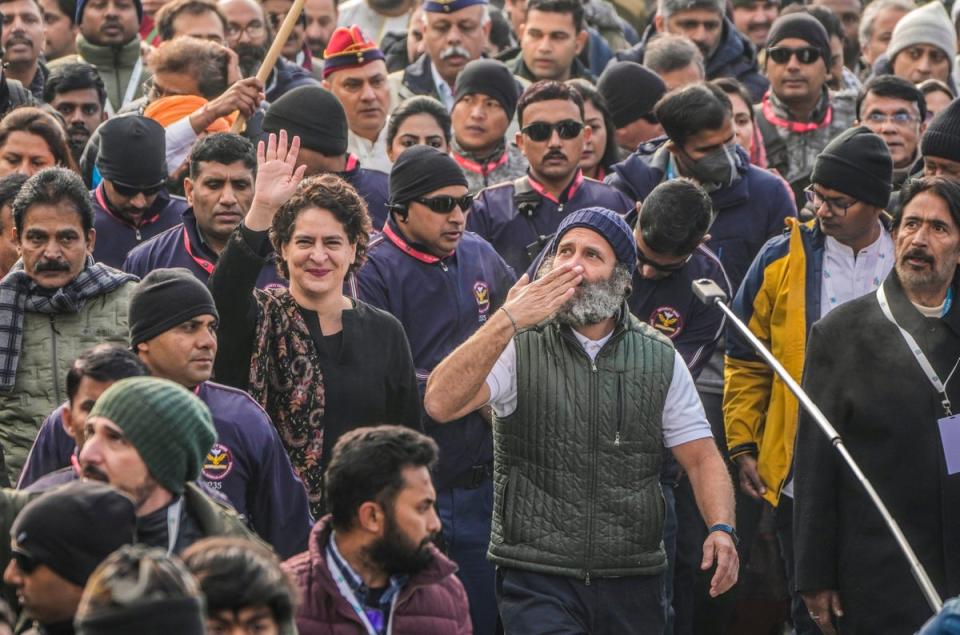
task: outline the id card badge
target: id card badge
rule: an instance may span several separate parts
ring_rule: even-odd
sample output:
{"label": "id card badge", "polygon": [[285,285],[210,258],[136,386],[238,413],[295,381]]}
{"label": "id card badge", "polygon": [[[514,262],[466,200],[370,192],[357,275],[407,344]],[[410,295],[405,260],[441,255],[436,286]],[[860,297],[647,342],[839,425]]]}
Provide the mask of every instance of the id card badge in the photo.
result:
{"label": "id card badge", "polygon": [[953,415],[939,419],[938,423],[945,459],[948,476],[960,473],[960,415]]}

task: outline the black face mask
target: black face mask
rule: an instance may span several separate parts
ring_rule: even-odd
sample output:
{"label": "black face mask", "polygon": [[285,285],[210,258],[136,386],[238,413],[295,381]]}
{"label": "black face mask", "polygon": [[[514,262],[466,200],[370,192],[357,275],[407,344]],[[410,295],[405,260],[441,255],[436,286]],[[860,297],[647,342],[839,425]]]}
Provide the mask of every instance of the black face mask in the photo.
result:
{"label": "black face mask", "polygon": [[685,153],[681,160],[684,166],[691,176],[698,181],[703,188],[708,191],[713,191],[730,186],[740,178],[737,168],[739,162],[736,150],[736,142],[731,142],[708,153],[698,160],[694,161]]}

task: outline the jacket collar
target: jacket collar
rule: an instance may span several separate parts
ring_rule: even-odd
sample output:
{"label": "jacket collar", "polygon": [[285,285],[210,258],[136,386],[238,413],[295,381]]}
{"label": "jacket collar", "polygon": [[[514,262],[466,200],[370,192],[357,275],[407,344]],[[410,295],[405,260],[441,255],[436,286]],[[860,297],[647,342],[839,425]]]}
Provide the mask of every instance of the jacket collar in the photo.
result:
{"label": "jacket collar", "polygon": [[140,37],[136,37],[120,47],[96,45],[87,40],[82,34],[77,37],[77,51],[81,58],[92,65],[107,68],[118,66],[134,66],[141,55]]}
{"label": "jacket collar", "polygon": [[[533,83],[537,82],[538,80],[526,65],[521,51],[512,59],[507,61],[506,63],[514,75]],[[570,71],[570,79],[580,78],[588,80],[592,83],[596,83],[596,78],[584,64],[580,61],[579,57],[574,57]]]}
{"label": "jacket collar", "polygon": [[388,242],[407,255],[425,264],[436,264],[446,260],[452,257],[456,254],[456,248],[441,258],[430,253],[425,246],[412,242],[407,240],[391,215],[385,224],[382,232]]}
{"label": "jacket collar", "polygon": [[[906,295],[901,282],[894,267],[885,280],[883,285],[891,310],[899,325],[911,333],[916,334],[927,328],[926,318],[919,312]],[[957,296],[960,291],[960,268],[957,268],[951,286],[953,299],[946,314],[941,320],[955,335],[960,336],[960,301]]]}
{"label": "jacket collar", "polygon": [[583,183],[584,177],[581,169],[577,168],[576,172],[570,182],[566,187],[560,197],[558,198],[547,192],[544,186],[535,179],[528,169],[527,176],[527,180],[531,188],[543,197],[558,205],[568,202],[576,195]]}
{"label": "jacket collar", "polygon": [[833,112],[830,96],[829,89],[824,85],[820,100],[814,110],[809,122],[800,122],[795,120],[787,107],[771,88],[763,96],[760,107],[763,115],[771,124],[781,127],[790,128],[792,132],[802,133],[811,131],[827,126],[832,122]]}
{"label": "jacket collar", "polygon": [[406,67],[403,74],[402,83],[410,89],[414,94],[421,95],[429,95],[439,99],[436,87],[433,80],[430,57],[425,53],[419,57],[416,61]]}
{"label": "jacket collar", "polygon": [[[326,546],[332,532],[331,516],[327,515],[320,519],[314,526],[310,534],[308,552],[312,577],[327,594],[332,597],[340,597],[340,592],[329,571],[326,560]],[[418,588],[441,582],[445,578],[457,572],[457,566],[447,558],[435,547],[431,544],[430,548],[434,557],[432,562],[423,570],[412,576],[400,593],[397,604],[398,606]],[[345,602],[336,604],[341,607],[345,607],[344,614],[356,617]]]}
{"label": "jacket collar", "polygon": [[132,227],[139,228],[150,224],[158,220],[162,211],[166,208],[170,201],[169,195],[165,188],[160,190],[154,201],[143,217],[139,226],[135,226],[127,220],[117,215],[110,209],[108,200],[106,196],[105,187],[102,181],[93,192],[97,203],[107,214],[115,219],[119,222]]}
{"label": "jacket collar", "polygon": [[505,164],[509,160],[509,156],[505,139],[501,140],[496,149],[491,153],[485,156],[480,156],[462,149],[456,139],[452,138],[450,143],[451,149],[451,155],[462,169],[481,175],[488,174],[499,167]]}

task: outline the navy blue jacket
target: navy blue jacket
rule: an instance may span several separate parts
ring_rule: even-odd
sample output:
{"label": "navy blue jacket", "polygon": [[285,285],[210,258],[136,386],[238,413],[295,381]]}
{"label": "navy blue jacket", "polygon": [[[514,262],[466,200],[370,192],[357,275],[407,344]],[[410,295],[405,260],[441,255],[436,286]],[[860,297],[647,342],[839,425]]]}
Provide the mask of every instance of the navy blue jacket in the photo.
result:
{"label": "navy blue jacket", "polygon": [[[782,180],[770,173],[751,165],[745,152],[738,147],[738,171],[740,178],[732,185],[710,193],[716,217],[709,231],[711,238],[709,246],[721,261],[735,292],[756,255],[768,239],[784,231],[784,218],[797,215],[792,194]],[[663,137],[642,145],[624,161],[613,166],[606,182],[638,200],[643,200],[658,184],[666,179],[668,151],[662,145],[667,138]]]}
{"label": "navy blue jacket", "polygon": [[[729,77],[740,81],[748,90],[754,103],[758,103],[769,86],[769,82],[759,71],[757,56],[755,47],[745,36],[738,32],[735,26],[728,18],[724,18],[723,31],[718,47],[705,63],[705,75],[708,80],[724,77]],[[651,38],[658,34],[652,21],[643,34],[641,42],[627,50],[616,53],[616,59],[643,63],[645,48]]]}
{"label": "navy blue jacket", "polygon": [[381,230],[387,218],[387,209],[386,205],[389,195],[389,184],[388,175],[379,171],[362,168],[354,155],[348,155],[347,163],[345,171],[338,174],[355,188],[366,203],[370,215],[374,230]]}
{"label": "navy blue jacket", "polygon": [[[313,523],[309,510],[305,488],[294,472],[287,454],[269,417],[251,397],[242,391],[211,382],[204,382],[198,387],[197,396],[210,408],[218,438],[205,459],[200,480],[210,489],[223,493],[238,512],[246,516],[259,535],[273,546],[282,559],[306,550],[308,536]],[[22,473],[18,488],[25,488],[46,474],[70,465],[72,456],[76,449],[74,441],[64,430],[61,416],[62,406],[45,419]]]}
{"label": "navy blue jacket", "polygon": [[94,259],[115,268],[120,269],[128,253],[140,243],[159,234],[180,222],[181,214],[189,206],[184,199],[170,196],[165,190],[161,190],[145,215],[140,227],[136,227],[128,222],[118,217],[108,210],[104,185],[102,183],[90,192],[95,216],[96,241],[93,253]]}
{"label": "navy blue jacket", "polygon": [[318,85],[317,80],[312,77],[309,72],[300,66],[280,56],[277,60],[274,71],[268,79],[265,95],[268,102],[273,102],[291,90],[306,85]]}
{"label": "navy blue jacket", "polygon": [[467,229],[476,233],[490,243],[514,271],[523,272],[546,244],[566,215],[583,208],[597,206],[607,208],[622,215],[633,209],[633,200],[606,184],[586,177],[579,171],[559,200],[538,192],[539,186],[529,175],[518,180],[525,189],[517,194],[525,213],[519,213],[515,196],[515,182],[502,183],[482,190],[474,201],[467,219]]}
{"label": "navy blue jacket", "polygon": [[[218,256],[202,239],[197,228],[196,219],[192,206],[183,212],[181,223],[172,227],[131,250],[122,266],[122,270],[142,278],[155,269],[180,267],[188,269],[201,281],[206,284],[216,264]],[[267,288],[273,286],[288,286],[287,282],[279,276],[274,257],[264,265],[257,282],[257,288]]]}
{"label": "navy blue jacket", "polygon": [[[382,233],[371,239],[366,263],[350,282],[350,292],[356,297],[395,316],[403,325],[409,341],[422,399],[429,374],[446,356],[467,339],[502,305],[515,279],[514,273],[487,242],[471,232],[465,232],[455,251],[442,259],[431,255],[421,247],[407,242],[394,221],[389,220]],[[493,460],[491,428],[477,411],[459,420],[439,425],[424,414],[425,429],[437,442],[440,448],[440,459],[434,475],[437,489],[444,489],[463,482],[473,466],[490,464]]]}
{"label": "navy blue jacket", "polygon": [[725,317],[721,310],[713,305],[709,306],[697,300],[692,291],[692,281],[706,277],[717,283],[727,294],[728,298],[733,297],[733,289],[719,259],[710,249],[701,245],[694,252],[691,258],[683,269],[659,280],[644,279],[638,271],[633,275],[632,292],[628,299],[630,310],[639,319],[648,323],[670,339],[683,358],[694,379],[698,377],[713,353],[723,333]]}

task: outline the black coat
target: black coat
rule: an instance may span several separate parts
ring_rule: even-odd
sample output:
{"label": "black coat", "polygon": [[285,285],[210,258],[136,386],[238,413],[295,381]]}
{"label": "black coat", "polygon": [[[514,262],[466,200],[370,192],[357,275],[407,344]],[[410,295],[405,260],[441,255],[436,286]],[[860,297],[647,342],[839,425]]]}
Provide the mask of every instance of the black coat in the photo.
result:
{"label": "black coat", "polygon": [[[840,433],[848,449],[900,525],[943,599],[960,594],[960,475],[947,476],[937,420],[945,415],[940,397],[921,370],[896,327],[885,318],[873,292],[835,309],[811,328],[802,384]],[[860,485],[810,417],[801,412],[795,454],[794,515],[797,585],[799,591],[838,590],[844,614],[839,632],[876,635],[914,633],[932,614],[889,530]],[[960,358],[960,307],[955,300],[944,319],[926,319],[910,304],[894,271],[883,284],[894,318],[914,337],[943,381]],[[960,412],[960,377],[954,376],[946,388],[955,412]],[[954,295],[957,299],[958,279],[954,279]]]}

